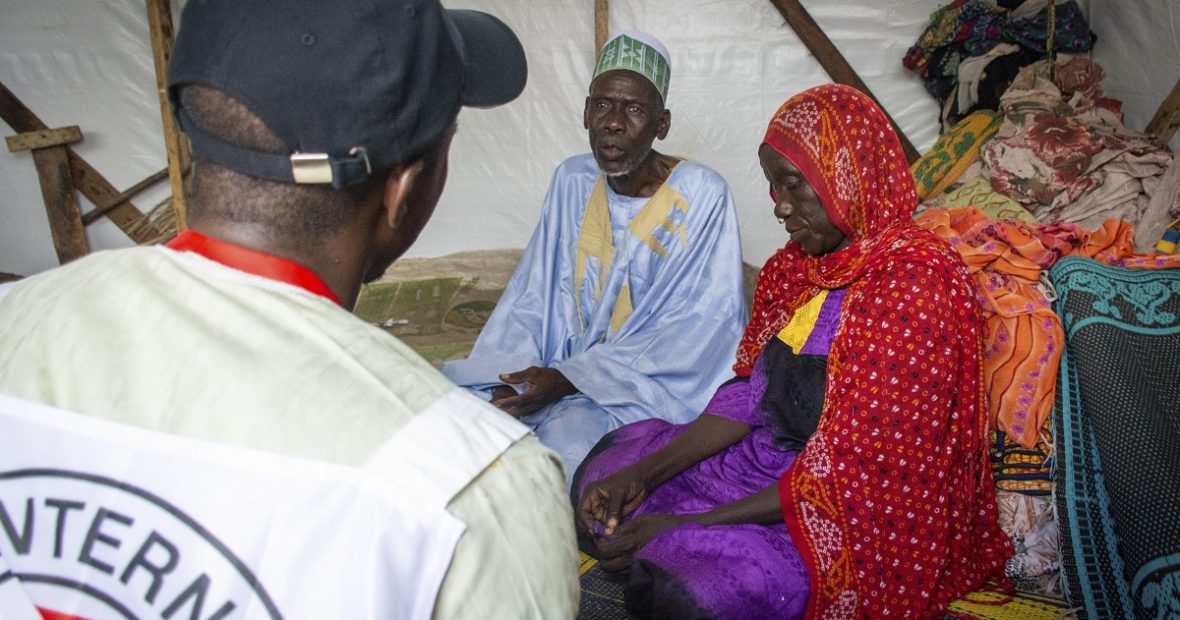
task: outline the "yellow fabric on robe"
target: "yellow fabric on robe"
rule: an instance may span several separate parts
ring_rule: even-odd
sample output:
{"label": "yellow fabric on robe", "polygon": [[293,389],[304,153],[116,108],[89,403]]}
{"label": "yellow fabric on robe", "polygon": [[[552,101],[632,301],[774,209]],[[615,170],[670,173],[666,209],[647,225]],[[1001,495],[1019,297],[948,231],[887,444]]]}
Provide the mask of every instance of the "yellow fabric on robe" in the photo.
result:
{"label": "yellow fabric on robe", "polygon": [[[605,281],[617,253],[613,240],[609,207],[607,202],[604,178],[600,175],[591,193],[583,219],[578,240],[575,261],[575,291],[582,291],[589,257],[597,259],[597,276],[593,298],[596,304],[600,298]],[[653,252],[661,257],[666,256],[667,250],[654,235],[659,228],[676,233],[683,248],[687,246],[687,233],[683,221],[675,222],[671,216],[675,209],[687,214],[689,206],[687,201],[668,184],[663,184],[627,226],[628,232],[642,241]],[[623,284],[612,311],[610,324],[612,332],[616,334],[634,310],[628,284]],[[580,296],[574,294],[579,324],[585,326],[586,319]]]}
{"label": "yellow fabric on robe", "polygon": [[790,320],[778,334],[778,338],[790,347],[795,354],[799,354],[814,329],[824,303],[829,291],[822,288],[813,298],[797,309]]}

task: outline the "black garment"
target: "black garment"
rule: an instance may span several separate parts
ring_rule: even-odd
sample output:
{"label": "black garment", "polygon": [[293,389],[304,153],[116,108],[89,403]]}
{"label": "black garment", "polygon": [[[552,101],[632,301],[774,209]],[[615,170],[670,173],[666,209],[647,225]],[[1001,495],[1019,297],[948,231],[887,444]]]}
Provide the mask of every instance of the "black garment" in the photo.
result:
{"label": "black garment", "polygon": [[823,406],[827,377],[827,355],[796,354],[779,338],[772,338],[761,353],[761,361],[766,372],[768,384],[759,406],[766,415],[768,428],[772,430],[777,441],[791,448],[801,449],[816,430]]}

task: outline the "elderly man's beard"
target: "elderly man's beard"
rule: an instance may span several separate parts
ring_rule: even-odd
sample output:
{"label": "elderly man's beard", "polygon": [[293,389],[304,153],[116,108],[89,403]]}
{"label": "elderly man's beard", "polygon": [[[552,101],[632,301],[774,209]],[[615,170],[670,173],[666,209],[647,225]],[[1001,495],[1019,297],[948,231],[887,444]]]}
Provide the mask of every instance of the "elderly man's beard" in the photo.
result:
{"label": "elderly man's beard", "polygon": [[[653,151],[649,148],[642,153],[642,155],[633,157],[623,161],[621,169],[610,171],[606,170],[601,161],[597,162],[604,177],[611,178],[615,178],[624,177],[632,174],[639,169],[648,158]],[[610,162],[618,165],[620,162]]]}

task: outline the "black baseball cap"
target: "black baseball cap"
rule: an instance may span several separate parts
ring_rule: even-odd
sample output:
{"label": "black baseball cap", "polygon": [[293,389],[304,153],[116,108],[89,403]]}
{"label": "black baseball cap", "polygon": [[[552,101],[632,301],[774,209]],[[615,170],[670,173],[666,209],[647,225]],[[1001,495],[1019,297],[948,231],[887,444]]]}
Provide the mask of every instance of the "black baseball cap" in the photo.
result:
{"label": "black baseball cap", "polygon": [[[528,75],[524,51],[514,32],[496,17],[475,10],[446,10],[435,0],[191,0],[185,4],[168,68],[168,95],[177,119],[189,138],[195,155],[240,173],[280,182],[329,184],[340,189],[424,154],[453,122],[461,106],[490,107],[509,102],[522,92]],[[288,154],[265,153],[226,142],[199,128],[180,104],[179,85],[198,83],[219,89],[249,109],[290,149]]]}

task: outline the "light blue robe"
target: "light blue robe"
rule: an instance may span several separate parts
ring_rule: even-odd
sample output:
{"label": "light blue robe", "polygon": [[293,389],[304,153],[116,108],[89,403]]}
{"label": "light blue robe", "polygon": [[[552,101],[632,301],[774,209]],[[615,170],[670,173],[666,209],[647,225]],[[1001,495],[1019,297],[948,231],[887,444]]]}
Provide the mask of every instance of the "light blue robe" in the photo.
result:
{"label": "light blue robe", "polygon": [[[580,391],[521,419],[565,460],[568,477],[605,433],[628,423],[655,417],[679,424],[697,417],[718,385],[731,376],[730,368],[746,317],[739,233],[732,195],[726,182],[712,169],[686,160],[677,165],[666,182],[678,206],[666,211],[648,235],[628,228],[650,199],[620,196],[604,184],[614,258],[604,262],[601,256],[586,256],[578,291],[579,244],[591,194],[600,176],[593,155],[585,154],[566,159],[554,173],[537,229],[505,290],[467,359],[445,363],[442,372],[453,381],[490,397],[491,388],[502,383],[497,375],[536,366],[557,368]],[[616,300],[629,291],[631,313],[620,323]]]}

